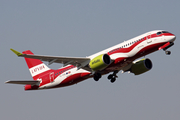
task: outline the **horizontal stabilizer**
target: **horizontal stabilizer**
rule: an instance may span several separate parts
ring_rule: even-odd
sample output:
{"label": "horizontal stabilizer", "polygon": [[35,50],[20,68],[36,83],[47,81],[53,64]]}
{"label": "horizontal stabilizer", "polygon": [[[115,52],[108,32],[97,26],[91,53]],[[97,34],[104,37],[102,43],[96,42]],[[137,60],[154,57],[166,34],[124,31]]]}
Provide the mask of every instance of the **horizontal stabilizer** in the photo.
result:
{"label": "horizontal stabilizer", "polygon": [[28,84],[33,85],[39,83],[41,81],[36,81],[32,80],[28,81],[9,81],[11,80],[5,82],[5,83],[18,84],[27,85]]}

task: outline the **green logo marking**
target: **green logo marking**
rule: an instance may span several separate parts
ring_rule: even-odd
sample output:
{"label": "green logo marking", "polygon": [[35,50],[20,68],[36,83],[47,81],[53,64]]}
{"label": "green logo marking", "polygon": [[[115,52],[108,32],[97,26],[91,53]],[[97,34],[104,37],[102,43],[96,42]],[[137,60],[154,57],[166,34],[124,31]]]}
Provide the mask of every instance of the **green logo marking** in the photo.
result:
{"label": "green logo marking", "polygon": [[100,62],[100,59],[98,59],[94,61],[93,60],[92,65],[96,63]]}

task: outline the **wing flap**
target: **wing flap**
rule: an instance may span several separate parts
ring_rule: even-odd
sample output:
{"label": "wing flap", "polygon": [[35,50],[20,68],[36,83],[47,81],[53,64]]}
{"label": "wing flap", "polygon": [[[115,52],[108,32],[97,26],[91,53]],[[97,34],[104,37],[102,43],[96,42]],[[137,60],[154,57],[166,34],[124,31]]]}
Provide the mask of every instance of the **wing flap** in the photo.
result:
{"label": "wing flap", "polygon": [[5,83],[16,84],[20,84],[25,85],[29,84],[32,85],[37,84],[41,81],[36,81],[32,80],[28,81],[14,81],[8,80],[10,81],[6,81]]}

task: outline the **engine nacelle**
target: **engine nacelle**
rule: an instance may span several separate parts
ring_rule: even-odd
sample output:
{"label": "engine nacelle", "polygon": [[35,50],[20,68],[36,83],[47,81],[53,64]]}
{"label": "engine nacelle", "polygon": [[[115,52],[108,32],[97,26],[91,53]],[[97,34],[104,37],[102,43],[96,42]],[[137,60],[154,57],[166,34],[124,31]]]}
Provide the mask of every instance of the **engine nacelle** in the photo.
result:
{"label": "engine nacelle", "polygon": [[144,59],[142,59],[134,63],[133,64],[131,67],[130,71],[136,75],[138,75],[148,71],[152,68],[152,63],[150,59],[146,58]]}
{"label": "engine nacelle", "polygon": [[111,61],[111,59],[109,55],[107,54],[104,54],[100,55],[96,57],[90,61],[89,66],[93,71],[103,70],[104,69],[108,66],[110,65]]}

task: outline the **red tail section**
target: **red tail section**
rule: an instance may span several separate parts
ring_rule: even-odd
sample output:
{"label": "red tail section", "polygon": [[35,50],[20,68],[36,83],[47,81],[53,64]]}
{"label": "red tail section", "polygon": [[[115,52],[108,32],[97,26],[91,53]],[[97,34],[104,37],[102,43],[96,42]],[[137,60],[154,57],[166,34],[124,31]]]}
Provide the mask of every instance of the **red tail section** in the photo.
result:
{"label": "red tail section", "polygon": [[[33,67],[43,63],[41,60],[29,58],[25,58],[25,60],[27,64],[29,69]],[[21,53],[26,54],[35,55],[29,50],[25,51]]]}
{"label": "red tail section", "polygon": [[[44,75],[44,73],[50,70],[42,61],[38,59],[26,58],[25,59],[25,60],[28,66],[30,72],[34,80],[37,80],[39,77]],[[27,54],[34,55],[30,50],[27,50],[23,52],[23,54]]]}

